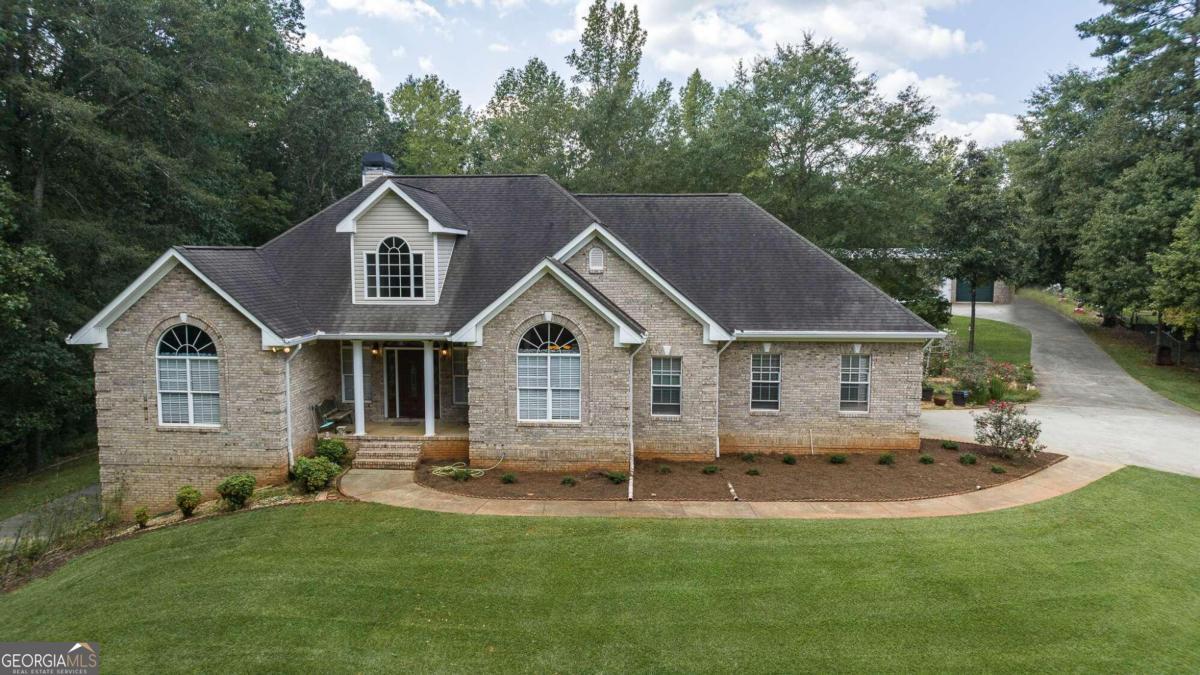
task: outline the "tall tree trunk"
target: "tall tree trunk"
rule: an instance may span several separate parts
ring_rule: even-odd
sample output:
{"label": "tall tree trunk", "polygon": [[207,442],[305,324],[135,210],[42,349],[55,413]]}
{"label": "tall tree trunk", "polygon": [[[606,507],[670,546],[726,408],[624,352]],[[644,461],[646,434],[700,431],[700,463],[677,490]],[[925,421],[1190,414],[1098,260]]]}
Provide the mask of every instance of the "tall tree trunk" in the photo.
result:
{"label": "tall tree trunk", "polygon": [[968,353],[973,353],[975,346],[976,320],[976,307],[977,287],[976,283],[972,283],[971,290],[971,308],[969,330],[968,347],[967,349]]}

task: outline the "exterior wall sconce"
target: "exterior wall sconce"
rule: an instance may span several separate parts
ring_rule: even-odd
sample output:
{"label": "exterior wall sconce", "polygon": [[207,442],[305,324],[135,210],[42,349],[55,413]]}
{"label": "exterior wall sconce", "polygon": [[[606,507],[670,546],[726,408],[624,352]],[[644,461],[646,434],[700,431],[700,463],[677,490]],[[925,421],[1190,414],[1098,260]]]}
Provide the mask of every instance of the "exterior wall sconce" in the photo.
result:
{"label": "exterior wall sconce", "polygon": [[371,349],[371,354],[374,355],[378,355],[380,352],[380,345],[378,342],[374,343]]}

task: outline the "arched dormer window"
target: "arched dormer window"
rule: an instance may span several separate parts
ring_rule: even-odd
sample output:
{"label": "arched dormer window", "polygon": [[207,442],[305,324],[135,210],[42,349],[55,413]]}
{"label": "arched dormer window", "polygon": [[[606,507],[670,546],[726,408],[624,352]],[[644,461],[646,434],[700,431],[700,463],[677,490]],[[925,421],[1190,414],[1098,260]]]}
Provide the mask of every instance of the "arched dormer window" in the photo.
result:
{"label": "arched dormer window", "polygon": [[366,298],[424,298],[424,274],[423,253],[412,252],[406,241],[399,237],[388,237],[381,242],[376,253],[367,253],[365,257]]}
{"label": "arched dormer window", "polygon": [[157,346],[157,384],[160,424],[214,426],[220,423],[218,356],[215,343],[202,329],[182,323],[171,328],[162,335]]}
{"label": "arched dormer window", "polygon": [[579,422],[580,418],[581,362],[578,343],[571,331],[556,323],[546,322],[535,325],[523,335],[518,344],[518,420],[525,421]]}

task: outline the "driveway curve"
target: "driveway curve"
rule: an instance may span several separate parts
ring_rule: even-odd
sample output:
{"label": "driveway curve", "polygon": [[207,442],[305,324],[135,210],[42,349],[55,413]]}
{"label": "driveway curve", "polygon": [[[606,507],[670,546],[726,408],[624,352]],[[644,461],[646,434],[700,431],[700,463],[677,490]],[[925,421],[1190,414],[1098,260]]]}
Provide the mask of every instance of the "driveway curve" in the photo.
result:
{"label": "driveway curve", "polygon": [[[1041,398],[1028,406],[1030,416],[1042,420],[1042,441],[1052,448],[1073,455],[1200,476],[1200,414],[1164,398],[1130,376],[1085,334],[1076,323],[1037,302],[1017,297],[1011,305],[977,305],[977,316],[1016,324],[1032,331],[1032,360],[1042,392]],[[966,440],[974,437],[973,421],[968,411],[929,411],[921,416],[923,435]],[[969,305],[955,305],[954,314],[969,314]]]}

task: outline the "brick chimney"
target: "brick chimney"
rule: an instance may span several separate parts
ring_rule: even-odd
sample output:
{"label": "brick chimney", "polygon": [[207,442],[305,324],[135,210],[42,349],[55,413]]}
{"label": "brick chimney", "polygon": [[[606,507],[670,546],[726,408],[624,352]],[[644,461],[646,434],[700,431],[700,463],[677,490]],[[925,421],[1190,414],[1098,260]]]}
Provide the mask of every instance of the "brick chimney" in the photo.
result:
{"label": "brick chimney", "polygon": [[368,152],[363,155],[361,166],[362,184],[365,185],[381,176],[387,176],[394,175],[395,169],[395,163],[392,157],[385,153],[381,152]]}

